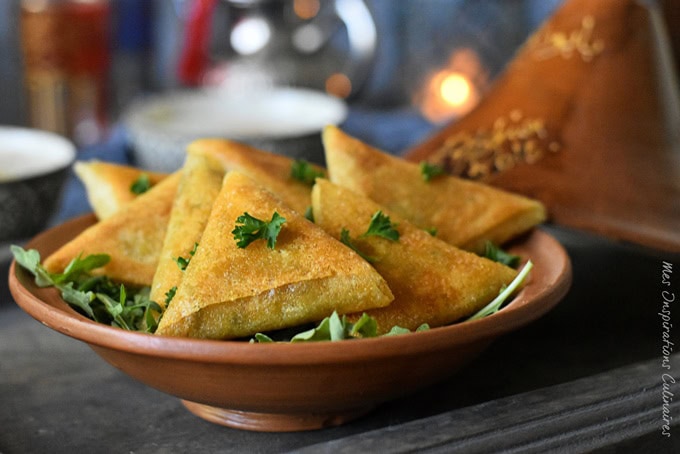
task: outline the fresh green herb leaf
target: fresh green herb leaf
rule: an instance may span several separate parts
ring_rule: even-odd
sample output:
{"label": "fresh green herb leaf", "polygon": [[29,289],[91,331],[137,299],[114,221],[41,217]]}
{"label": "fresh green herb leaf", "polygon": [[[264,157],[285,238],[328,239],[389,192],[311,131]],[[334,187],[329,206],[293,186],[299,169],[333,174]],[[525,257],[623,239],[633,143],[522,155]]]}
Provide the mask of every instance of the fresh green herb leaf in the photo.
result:
{"label": "fresh green herb leaf", "polygon": [[262,333],[256,333],[252,339],[250,339],[250,343],[273,343],[274,341],[272,338]]}
{"label": "fresh green herb leaf", "polygon": [[309,221],[314,223],[315,222],[313,213],[313,209],[312,206],[310,206],[305,210],[304,217]]}
{"label": "fresh green herb leaf", "polygon": [[82,259],[82,255],[79,255],[68,264],[63,273],[59,274],[52,274],[52,278],[56,284],[64,282],[75,281],[93,270],[105,266],[110,260],[110,256],[106,254],[91,254]]}
{"label": "fresh green herb leaf", "polygon": [[425,229],[430,235],[434,237],[437,235],[438,231],[439,230],[435,227],[430,227],[432,228]]}
{"label": "fresh green herb leaf", "polygon": [[165,300],[166,309],[169,304],[170,304],[175,295],[177,290],[177,286],[174,286],[168,290],[165,294],[166,299]]}
{"label": "fresh green herb leaf", "polygon": [[[341,318],[335,311],[330,316],[325,318],[315,327],[296,334],[289,339],[291,343],[322,341],[335,341],[362,338],[368,338],[379,337],[377,333],[377,324],[376,320],[365,313],[354,323],[349,322],[344,314]],[[250,340],[251,343],[260,342],[275,342],[272,338],[266,334],[258,333]],[[382,336],[387,336],[412,332],[407,329],[396,326],[387,333]],[[423,324],[415,330],[420,332],[429,328],[428,324]]]}
{"label": "fresh green herb leaf", "polygon": [[148,191],[151,187],[151,183],[148,174],[143,173],[130,185],[130,191],[134,194],[139,195],[144,193]]}
{"label": "fresh green herb leaf", "polygon": [[321,177],[325,177],[325,172],[319,169],[304,159],[296,159],[291,166],[291,177],[294,179],[311,186],[314,184],[316,178]]}
{"label": "fresh green herb leaf", "polygon": [[504,302],[510,297],[526,278],[533,267],[533,263],[529,260],[509,285],[501,289],[498,296],[487,305],[475,314],[471,316],[468,320],[474,320],[488,316],[499,311]]}
{"label": "fresh green herb leaf", "polygon": [[501,263],[510,267],[515,268],[519,265],[520,261],[520,256],[508,253],[500,248],[490,241],[486,241],[485,248],[484,257],[497,262]]}
{"label": "fresh green herb leaf", "polygon": [[66,267],[64,273],[48,273],[40,263],[40,254],[34,250],[25,250],[17,246],[12,246],[11,251],[19,264],[35,276],[36,286],[54,286],[59,290],[63,299],[74,308],[95,321],[127,329],[152,332],[156,329],[154,313],[160,313],[161,309],[159,305],[149,299],[149,288],[145,287],[131,292],[123,286],[114,284],[107,276],[92,276],[90,272],[106,264],[110,259],[108,255],[102,254],[89,255],[83,258],[79,256],[73,259]]}
{"label": "fresh green herb leaf", "polygon": [[350,231],[344,228],[341,230],[340,241],[351,249],[368,262],[371,263],[376,260],[364,254],[355,246],[350,236]]}
{"label": "fresh green herb leaf", "polygon": [[379,236],[394,241],[398,241],[400,235],[396,228],[397,225],[391,222],[390,218],[379,209],[372,217],[367,231],[362,235],[363,237],[370,236]]}
{"label": "fresh green herb leaf", "polygon": [[181,256],[174,259],[180,269],[180,270],[185,271],[191,260],[191,258],[195,255],[198,245],[197,241],[196,243],[195,241],[193,248],[190,252],[188,258],[182,257]]}
{"label": "fresh green herb leaf", "polygon": [[365,313],[363,313],[359,320],[352,325],[349,331],[350,336],[355,337],[368,338],[377,336],[377,324],[376,320]]}
{"label": "fresh green herb leaf", "polygon": [[244,248],[257,239],[266,239],[268,248],[274,249],[276,241],[282,227],[286,220],[275,211],[269,222],[259,220],[246,212],[237,218],[235,227],[232,232],[239,248]]}
{"label": "fresh green herb leaf", "polygon": [[51,277],[40,264],[40,255],[38,251],[33,249],[27,250],[15,245],[11,245],[10,249],[16,261],[23,267],[34,275],[36,284],[40,287],[46,287],[54,285]]}
{"label": "fresh green herb leaf", "polygon": [[428,182],[437,176],[442,175],[446,173],[445,169],[441,166],[434,164],[429,163],[426,161],[421,161],[419,166],[420,168],[421,175],[424,181]]}
{"label": "fresh green herb leaf", "polygon": [[[409,329],[400,327],[401,326],[393,326],[390,331],[383,336],[390,336],[404,334],[412,332]],[[430,326],[426,323],[419,325],[419,327],[413,332],[418,332],[425,331],[430,329]]]}

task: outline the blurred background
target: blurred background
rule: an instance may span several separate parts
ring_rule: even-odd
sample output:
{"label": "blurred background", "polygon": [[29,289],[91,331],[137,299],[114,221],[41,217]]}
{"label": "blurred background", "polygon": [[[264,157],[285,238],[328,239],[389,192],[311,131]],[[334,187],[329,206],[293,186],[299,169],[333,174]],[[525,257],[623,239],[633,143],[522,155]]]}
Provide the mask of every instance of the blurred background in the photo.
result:
{"label": "blurred background", "polygon": [[[240,91],[271,85],[302,86],[326,92],[345,100],[350,109],[347,126],[361,125],[361,138],[395,153],[419,141],[435,127],[466,114],[476,103],[525,40],[564,0],[71,0],[5,0],[0,3],[0,124],[30,126],[62,133],[81,147],[104,141],[135,101],[154,94],[209,87]],[[676,23],[680,15],[677,0],[662,0],[672,37],[677,41]]]}
{"label": "blurred background", "polygon": [[[105,140],[135,100],[154,94],[212,86],[241,90],[267,84],[308,87],[328,92],[345,100],[352,110],[348,122],[375,123],[373,128],[365,128],[368,140],[380,142],[380,135],[394,134],[388,145],[394,152],[420,139],[432,127],[462,115],[473,106],[530,33],[562,2],[557,0],[290,0],[8,0],[0,3],[0,124],[33,126],[65,134],[82,147]],[[412,130],[405,131],[396,120],[408,116]]]}

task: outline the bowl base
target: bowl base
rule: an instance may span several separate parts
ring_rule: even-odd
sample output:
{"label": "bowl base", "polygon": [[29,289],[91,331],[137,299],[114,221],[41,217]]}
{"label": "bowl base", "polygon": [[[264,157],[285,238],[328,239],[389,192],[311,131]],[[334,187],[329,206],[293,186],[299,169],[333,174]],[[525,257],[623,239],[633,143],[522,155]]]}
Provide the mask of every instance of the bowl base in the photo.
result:
{"label": "bowl base", "polygon": [[221,408],[185,400],[181,400],[182,404],[193,414],[207,421],[228,427],[246,430],[264,432],[288,432],[314,430],[342,425],[366,414],[372,410],[375,406],[370,406],[331,413],[265,413],[245,411]]}

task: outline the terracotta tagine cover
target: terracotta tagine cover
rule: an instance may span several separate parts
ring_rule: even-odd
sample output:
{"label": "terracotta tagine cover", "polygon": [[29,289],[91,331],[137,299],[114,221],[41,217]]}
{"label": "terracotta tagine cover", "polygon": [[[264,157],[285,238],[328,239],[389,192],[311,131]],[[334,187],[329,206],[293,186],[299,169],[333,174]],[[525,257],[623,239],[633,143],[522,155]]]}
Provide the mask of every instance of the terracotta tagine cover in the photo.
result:
{"label": "terracotta tagine cover", "polygon": [[426,160],[443,165],[451,173],[536,197],[547,204],[552,222],[663,250],[680,251],[680,108],[676,75],[661,12],[648,5],[629,0],[568,0],[527,41],[481,103],[465,117],[444,126],[425,142],[406,152],[406,158],[416,161]]}

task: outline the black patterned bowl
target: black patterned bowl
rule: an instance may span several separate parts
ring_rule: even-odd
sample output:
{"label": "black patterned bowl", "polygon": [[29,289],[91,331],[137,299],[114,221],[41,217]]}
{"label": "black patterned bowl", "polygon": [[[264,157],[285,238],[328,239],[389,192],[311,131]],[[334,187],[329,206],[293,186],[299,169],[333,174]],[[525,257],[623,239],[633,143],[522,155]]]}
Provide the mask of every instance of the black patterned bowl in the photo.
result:
{"label": "black patterned bowl", "polygon": [[28,238],[43,230],[58,205],[64,183],[76,154],[75,146],[68,140],[56,134],[44,131],[18,127],[0,126],[0,243]]}

